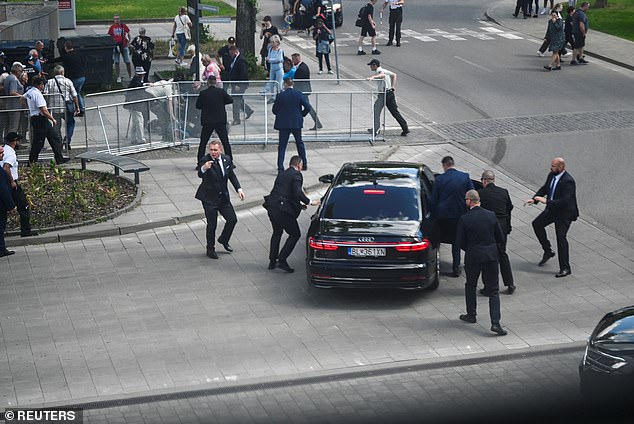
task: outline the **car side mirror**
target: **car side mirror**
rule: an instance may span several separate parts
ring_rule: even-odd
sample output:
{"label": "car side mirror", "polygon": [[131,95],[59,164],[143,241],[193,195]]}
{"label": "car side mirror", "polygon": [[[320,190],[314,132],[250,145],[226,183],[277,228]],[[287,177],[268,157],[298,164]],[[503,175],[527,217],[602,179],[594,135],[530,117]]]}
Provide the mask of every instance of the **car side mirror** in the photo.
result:
{"label": "car side mirror", "polygon": [[318,179],[321,183],[328,184],[332,183],[334,176],[333,174],[327,174],[319,177]]}

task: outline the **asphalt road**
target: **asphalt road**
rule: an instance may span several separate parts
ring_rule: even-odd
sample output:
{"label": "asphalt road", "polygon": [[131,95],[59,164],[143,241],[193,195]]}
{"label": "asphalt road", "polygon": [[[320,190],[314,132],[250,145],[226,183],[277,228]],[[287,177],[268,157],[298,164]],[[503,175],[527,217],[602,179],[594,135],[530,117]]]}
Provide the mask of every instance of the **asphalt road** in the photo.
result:
{"label": "asphalt road", "polygon": [[[535,53],[541,41],[504,29],[484,20],[484,12],[492,3],[484,0],[432,0],[424,2],[408,2],[403,27],[402,47],[386,47],[388,12],[379,28],[380,56],[356,56],[356,40],[359,29],[353,26],[358,4],[346,3],[344,26],[338,29],[339,59],[346,71],[354,78],[371,74],[366,62],[375,57],[388,69],[398,72],[397,100],[412,126],[418,124],[433,131],[440,124],[471,122],[472,138],[458,137],[451,131],[441,134],[447,139],[463,143],[471,150],[514,173],[536,189],[544,182],[551,158],[561,156],[567,159],[568,169],[577,181],[581,216],[633,242],[634,228],[628,212],[634,208],[634,193],[631,186],[632,128],[634,121],[634,73],[595,59],[590,65],[573,67],[566,63],[561,71],[547,72],[541,67],[549,62],[546,58],[538,58]],[[620,111],[629,112],[626,116],[605,120]],[[305,54],[315,54],[304,40]],[[375,8],[375,20],[379,20],[379,2]],[[539,19],[536,24],[546,27],[546,19]],[[290,36],[286,40],[294,42],[300,37]]]}

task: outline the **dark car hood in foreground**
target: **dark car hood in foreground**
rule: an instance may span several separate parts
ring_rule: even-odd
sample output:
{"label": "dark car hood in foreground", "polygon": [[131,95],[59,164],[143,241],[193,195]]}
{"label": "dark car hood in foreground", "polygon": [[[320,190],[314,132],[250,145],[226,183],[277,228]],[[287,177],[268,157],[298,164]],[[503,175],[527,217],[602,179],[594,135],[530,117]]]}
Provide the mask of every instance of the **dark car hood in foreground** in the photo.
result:
{"label": "dark car hood in foreground", "polygon": [[420,222],[416,221],[350,221],[321,219],[320,232],[323,235],[329,235],[364,234],[389,235],[393,235],[413,237],[419,235]]}
{"label": "dark car hood in foreground", "polygon": [[600,321],[592,335],[591,339],[593,343],[598,346],[602,346],[604,349],[615,350],[630,351],[634,350],[634,307],[628,307],[608,314]]}

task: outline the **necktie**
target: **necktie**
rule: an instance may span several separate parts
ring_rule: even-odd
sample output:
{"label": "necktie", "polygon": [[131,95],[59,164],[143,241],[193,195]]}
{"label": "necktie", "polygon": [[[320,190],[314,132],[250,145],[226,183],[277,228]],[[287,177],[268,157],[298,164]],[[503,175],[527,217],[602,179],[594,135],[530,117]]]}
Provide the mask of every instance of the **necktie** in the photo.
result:
{"label": "necktie", "polygon": [[551,184],[548,198],[549,200],[553,200],[554,196],[554,192],[557,179],[555,178],[557,177],[553,177]]}
{"label": "necktie", "polygon": [[220,158],[219,158],[215,160],[216,163],[221,171],[221,172],[223,176],[223,178],[225,174],[224,169],[220,161]]}

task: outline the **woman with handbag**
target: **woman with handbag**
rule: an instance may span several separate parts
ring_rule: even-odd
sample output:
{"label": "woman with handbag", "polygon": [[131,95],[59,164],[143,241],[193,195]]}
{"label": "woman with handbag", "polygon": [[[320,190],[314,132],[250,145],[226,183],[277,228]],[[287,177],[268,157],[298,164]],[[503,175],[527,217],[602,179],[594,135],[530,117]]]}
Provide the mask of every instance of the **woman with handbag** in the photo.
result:
{"label": "woman with handbag", "polygon": [[179,48],[178,55],[175,61],[178,65],[183,64],[182,60],[185,54],[187,40],[191,40],[191,33],[192,23],[187,13],[187,9],[184,7],[180,7],[178,14],[174,19],[172,31],[172,39],[175,35],[179,43]]}
{"label": "woman with handbag", "polygon": [[333,74],[331,67],[329,56],[330,52],[330,44],[332,40],[332,33],[324,23],[323,19],[319,18],[316,21],[315,27],[313,31],[313,38],[316,43],[316,55],[318,59],[319,67],[319,74],[323,74],[323,69],[322,58],[325,58],[326,65],[328,70],[328,74]]}

